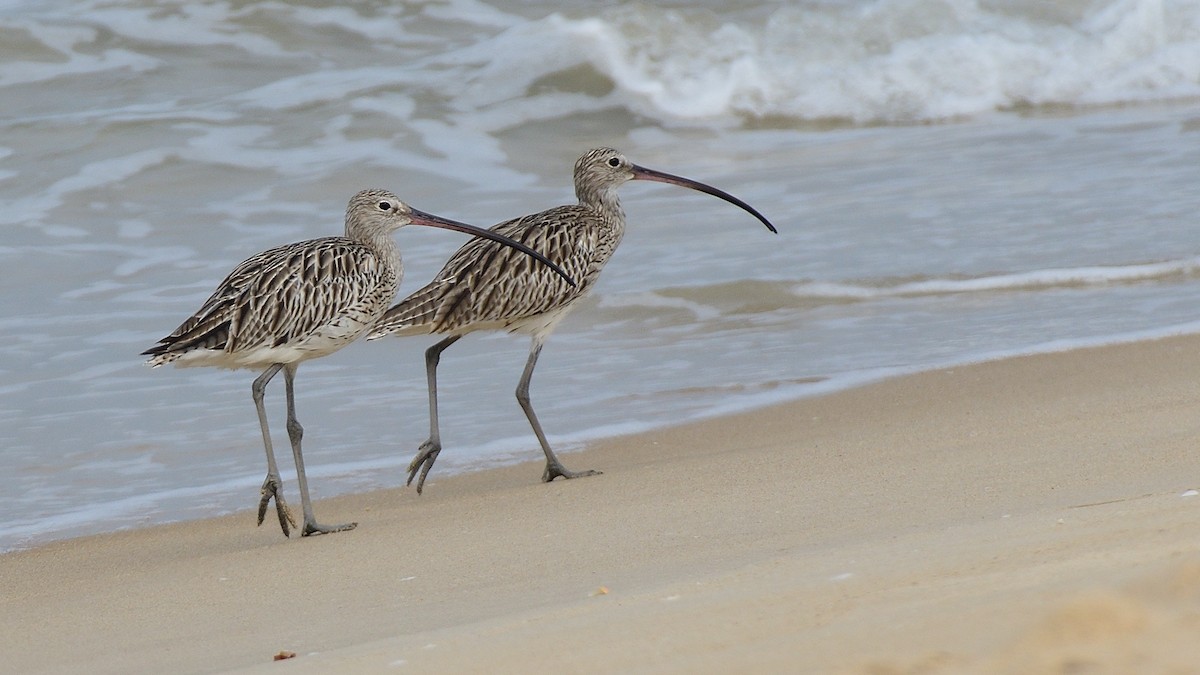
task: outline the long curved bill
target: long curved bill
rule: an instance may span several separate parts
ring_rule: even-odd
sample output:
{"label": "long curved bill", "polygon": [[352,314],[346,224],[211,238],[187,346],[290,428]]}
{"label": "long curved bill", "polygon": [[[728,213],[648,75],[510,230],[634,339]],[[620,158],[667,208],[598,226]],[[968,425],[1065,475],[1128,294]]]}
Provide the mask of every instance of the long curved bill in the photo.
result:
{"label": "long curved bill", "polygon": [[524,244],[505,236],[486,229],[447,219],[415,209],[410,207],[409,217],[412,224],[452,230],[478,237],[489,239],[518,250],[534,258],[558,274],[572,286],[576,286],[576,282],[563,269],[540,253]]}
{"label": "long curved bill", "polygon": [[667,183],[696,190],[722,199],[743,209],[757,218],[773,233],[777,233],[775,226],[764,216],[746,202],[730,194],[712,186],[682,177],[646,168],[635,164],[631,166],[634,176],[633,180],[643,180]]}

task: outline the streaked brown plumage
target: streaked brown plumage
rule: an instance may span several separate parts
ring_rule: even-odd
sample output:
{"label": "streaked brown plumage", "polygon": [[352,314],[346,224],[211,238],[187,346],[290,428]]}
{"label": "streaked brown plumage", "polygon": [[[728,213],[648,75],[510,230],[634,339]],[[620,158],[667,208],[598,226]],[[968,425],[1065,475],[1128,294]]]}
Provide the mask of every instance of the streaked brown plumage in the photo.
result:
{"label": "streaked brown plumage", "polygon": [[578,284],[571,287],[539,267],[515,259],[509,251],[482,240],[469,241],[454,254],[431,282],[387,311],[367,337],[372,340],[386,335],[445,334],[449,335],[426,351],[430,414],[430,435],[409,466],[409,485],[420,471],[417,489],[419,493],[441,448],[437,411],[436,370],[441,352],[467,333],[483,330],[508,330],[532,335],[530,354],[516,394],[547,458],[543,481],[595,474],[595,471],[571,472],[561,464],[547,441],[529,400],[528,387],[543,343],[576,302],[589,291],[624,236],[625,219],[616,190],[628,180],[648,180],[679,185],[714,195],[747,210],[775,233],[775,227],[751,206],[727,193],[696,181],[636,166],[612,148],[597,148],[584,153],[574,165],[574,181],[578,204],[561,206],[498,224],[491,230],[523,242],[562,266]]}
{"label": "streaked brown plumage", "polygon": [[321,526],[313,517],[301,451],[302,428],[294,415],[294,377],[300,362],[335,352],[365,333],[388,307],[398,288],[402,273],[401,255],[392,235],[398,228],[411,224],[445,228],[489,238],[505,246],[513,246],[549,264],[544,257],[525,246],[491,232],[412,209],[387,190],[365,190],[354,196],[346,207],[345,236],[314,239],[281,246],[259,253],[238,265],[194,315],[144,353],[150,365],[206,366],[266,369],[253,383],[252,392],[259,418],[269,469],[262,488],[258,517],[260,526],[271,498],[275,499],[278,518],[285,536],[297,524],[282,496],[282,485],[272,447],[263,401],[266,384],[282,369],[286,375],[287,427],[296,465],[304,518],[303,536],[352,529],[356,524]]}

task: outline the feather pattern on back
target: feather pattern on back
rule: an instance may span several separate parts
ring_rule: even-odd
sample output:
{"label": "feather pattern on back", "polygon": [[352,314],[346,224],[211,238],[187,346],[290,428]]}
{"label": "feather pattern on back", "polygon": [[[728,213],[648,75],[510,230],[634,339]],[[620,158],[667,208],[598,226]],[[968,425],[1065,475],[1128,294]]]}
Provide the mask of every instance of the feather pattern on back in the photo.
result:
{"label": "feather pattern on back", "polygon": [[300,242],[264,251],[238,265],[196,313],[146,353],[153,355],[152,365],[166,364],[196,350],[217,351],[235,367],[278,362],[272,350],[286,348],[312,352],[313,357],[329,352],[326,346],[351,342],[369,328],[381,308],[391,301],[399,285],[397,270],[380,260],[380,253],[358,241],[343,237],[332,237]]}
{"label": "feather pattern on back", "polygon": [[491,228],[531,247],[562,267],[577,282],[574,288],[543,265],[529,264],[532,259],[487,240],[474,239],[458,250],[429,284],[411,294],[384,314],[371,333],[375,337],[388,333],[408,334],[449,333],[486,326],[510,328],[531,317],[565,307],[589,291],[619,242],[623,229],[594,211],[578,206],[562,206],[540,213],[504,222]]}

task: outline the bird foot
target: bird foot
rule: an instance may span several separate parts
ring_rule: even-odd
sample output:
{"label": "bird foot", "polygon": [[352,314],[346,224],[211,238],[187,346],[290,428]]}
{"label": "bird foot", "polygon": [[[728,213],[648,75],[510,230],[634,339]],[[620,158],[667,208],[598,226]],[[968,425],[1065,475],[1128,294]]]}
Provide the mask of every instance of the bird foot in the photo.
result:
{"label": "bird foot", "polygon": [[283,498],[282,489],[282,482],[278,475],[270,474],[266,478],[261,489],[261,497],[259,505],[257,522],[260,527],[264,521],[268,505],[273,497],[275,501],[277,514],[282,531],[285,536],[290,537],[290,529],[298,526],[293,514]]}
{"label": "bird foot", "polygon": [[556,478],[571,479],[597,475],[601,475],[602,471],[594,470],[572,471],[566,469],[560,462],[548,462],[544,471],[542,478],[542,482],[551,482]]}
{"label": "bird foot", "polygon": [[321,525],[312,520],[312,522],[306,521],[301,536],[311,536],[352,530],[357,527],[357,522],[330,526]]}
{"label": "bird foot", "polygon": [[422,493],[424,483],[428,474],[441,450],[440,444],[428,439],[419,448],[418,452],[408,467],[409,475],[406,485],[411,485],[418,472],[420,473],[416,488],[418,494]]}

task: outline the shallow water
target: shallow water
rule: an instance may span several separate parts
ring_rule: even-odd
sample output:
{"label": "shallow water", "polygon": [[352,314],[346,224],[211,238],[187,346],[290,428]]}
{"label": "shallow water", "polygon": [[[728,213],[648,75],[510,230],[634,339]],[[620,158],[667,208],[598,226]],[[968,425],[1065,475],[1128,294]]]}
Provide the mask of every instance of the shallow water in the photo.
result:
{"label": "shallow water", "polygon": [[[590,3],[432,2],[387,6],[254,2],[193,4],[119,1],[74,3],[69,13],[31,2],[0,2],[0,328],[0,551],[69,535],[221,513],[254,506],[264,469],[247,372],[147,369],[138,354],[190,314],[233,265],[259,250],[291,240],[339,233],[345,202],[358,188],[389,187],[420,209],[482,225],[572,200],[569,170],[577,154],[597,144],[615,145],[640,164],[713,183],[753,203],[780,227],[777,236],[728,203],[675,188],[635,183],[622,189],[630,230],[595,292],[562,324],[543,353],[533,385],[533,399],[553,443],[567,452],[594,438],[810,395],[893,374],[990,357],[1196,329],[1200,313],[1200,249],[1194,229],[1200,121],[1200,7],[1182,2],[1001,3],[919,0],[809,2],[781,9],[772,3],[621,3],[596,11]],[[315,496],[401,484],[408,460],[427,431],[422,353],[430,337],[359,343],[301,369],[296,387]],[[433,475],[541,454],[511,394],[526,359],[526,338],[493,334],[469,337],[445,353],[440,371],[444,452]],[[431,276],[462,238],[417,228],[400,232],[409,291]],[[280,386],[267,394],[280,449],[286,455]]]}

